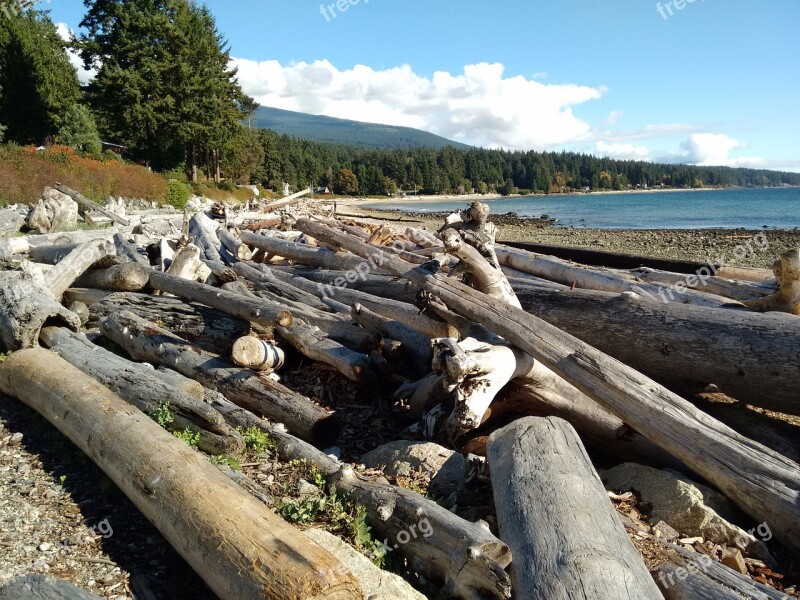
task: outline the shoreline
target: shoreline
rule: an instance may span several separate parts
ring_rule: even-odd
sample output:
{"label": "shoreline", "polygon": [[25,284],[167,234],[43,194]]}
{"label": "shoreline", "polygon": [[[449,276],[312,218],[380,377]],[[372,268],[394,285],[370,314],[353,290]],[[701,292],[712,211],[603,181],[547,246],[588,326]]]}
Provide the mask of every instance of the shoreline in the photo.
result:
{"label": "shoreline", "polygon": [[[556,226],[546,220],[503,214],[494,214],[489,218],[498,227],[497,240],[505,242],[528,242],[622,253],[659,258],[724,263],[732,266],[765,268],[770,269],[778,256],[788,250],[800,247],[800,228],[784,229],[707,228],[697,229],[603,229]],[[352,215],[389,225],[404,230],[407,225],[435,231],[441,227],[448,212],[441,213],[419,212],[395,209],[370,208],[351,203],[343,204]],[[746,250],[748,241],[752,250]],[[392,221],[385,221],[391,215]]]}

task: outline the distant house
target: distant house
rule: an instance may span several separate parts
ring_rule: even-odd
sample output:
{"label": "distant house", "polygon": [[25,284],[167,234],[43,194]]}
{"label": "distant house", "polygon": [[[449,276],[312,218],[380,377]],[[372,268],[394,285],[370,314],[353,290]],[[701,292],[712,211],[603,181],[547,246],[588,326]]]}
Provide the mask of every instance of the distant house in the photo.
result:
{"label": "distant house", "polygon": [[101,148],[103,152],[109,150],[121,156],[122,156],[126,149],[126,147],[121,145],[103,141],[101,144]]}
{"label": "distant house", "polygon": [[313,189],[313,193],[319,195],[329,195],[332,193],[328,187],[316,187]]}
{"label": "distant house", "polygon": [[400,190],[399,192],[398,190],[398,195],[403,196],[416,196],[420,194],[420,190]]}

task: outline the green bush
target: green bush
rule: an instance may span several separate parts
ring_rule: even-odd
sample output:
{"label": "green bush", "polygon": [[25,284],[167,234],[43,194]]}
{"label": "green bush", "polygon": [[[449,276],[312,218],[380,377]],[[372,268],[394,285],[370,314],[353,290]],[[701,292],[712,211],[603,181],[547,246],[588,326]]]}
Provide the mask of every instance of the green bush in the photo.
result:
{"label": "green bush", "polygon": [[104,160],[111,161],[111,160],[119,162],[123,162],[122,156],[113,151],[109,149],[103,152],[102,156]]}
{"label": "green bush", "polygon": [[190,189],[188,185],[180,181],[171,178],[168,183],[165,200],[167,204],[169,204],[181,210],[185,209],[188,204],[190,196]]}

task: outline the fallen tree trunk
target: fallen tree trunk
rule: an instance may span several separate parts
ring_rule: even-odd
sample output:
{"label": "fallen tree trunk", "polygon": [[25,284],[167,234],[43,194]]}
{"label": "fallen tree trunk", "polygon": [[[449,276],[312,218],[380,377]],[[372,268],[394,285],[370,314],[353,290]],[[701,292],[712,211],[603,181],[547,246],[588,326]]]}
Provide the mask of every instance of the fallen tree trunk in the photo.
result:
{"label": "fallen tree trunk", "polygon": [[[360,275],[353,281],[344,280],[346,284],[340,287],[364,292],[376,297],[383,298],[413,305],[416,297],[420,290],[417,286],[407,281],[394,276],[370,272],[365,275]],[[298,277],[321,285],[315,287],[319,292],[314,292],[310,289],[302,288],[316,295],[323,293],[322,288],[335,287],[337,280],[341,281],[342,275],[341,271],[315,268],[300,265],[288,266],[270,265],[269,269],[277,277],[283,276],[284,281],[289,281],[288,277]]]}
{"label": "fallen tree trunk", "polygon": [[500,534],[509,545],[515,559],[511,566],[511,574],[515,595],[526,600],[570,600],[574,598],[599,598],[639,600],[662,598],[641,557],[631,542],[585,450],[573,428],[563,420],[555,418],[525,418],[493,433],[489,440],[487,456],[490,469]]}
{"label": "fallen tree trunk", "polygon": [[670,388],[693,394],[703,391],[711,383],[730,396],[747,403],[781,412],[800,415],[800,399],[795,389],[798,356],[800,352],[800,321],[793,316],[777,313],[761,314],[749,311],[712,309],[704,307],[656,302],[629,294],[620,295],[586,290],[548,290],[517,286],[517,294],[525,310],[617,359]]}
{"label": "fallen tree trunk", "polygon": [[90,305],[90,327],[98,327],[102,319],[116,312],[129,311],[145,320],[159,323],[167,330],[209,352],[222,355],[229,354],[233,341],[250,333],[250,326],[248,322],[200,304],[185,302],[179,298],[131,293],[114,293],[107,296],[99,302]]}
{"label": "fallen tree trunk", "polygon": [[650,269],[642,268],[626,273],[621,271],[620,275],[633,277],[637,280],[645,282],[671,286],[683,285],[689,288],[744,302],[765,297],[775,292],[775,285],[737,281],[712,275],[713,271],[709,269],[690,275],[686,275]]}
{"label": "fallen tree trunk", "polygon": [[0,389],[38,411],[95,462],[133,502],[220,598],[227,600],[322,598],[362,598],[358,584],[346,569],[326,551],[307,540],[299,532],[240,489],[201,455],[189,448],[104,387],[49,351],[32,349],[15,353],[0,365]]}
{"label": "fallen tree trunk", "polygon": [[189,232],[195,243],[207,259],[213,261],[230,263],[231,258],[227,251],[223,249],[222,244],[217,235],[217,223],[212,220],[203,213],[197,213],[190,219],[189,226]]}
{"label": "fallen tree trunk", "polygon": [[218,237],[223,245],[235,259],[242,261],[249,261],[252,257],[252,251],[235,235],[223,227],[218,230]]}
{"label": "fallen tree trunk", "polygon": [[41,341],[65,360],[146,414],[151,415],[166,402],[175,419],[174,424],[179,429],[189,428],[200,433],[199,449],[211,454],[236,454],[244,449],[241,436],[227,424],[219,413],[197,398],[190,396],[167,384],[155,374],[153,369],[126,360],[90,342],[81,334],[57,327],[44,327],[40,335]]}
{"label": "fallen tree trunk", "polygon": [[292,322],[292,315],[280,306],[261,299],[244,296],[202,284],[185,280],[162,273],[154,272],[150,276],[149,282],[154,289],[170,293],[185,299],[201,303],[226,313],[266,327],[278,325],[285,326],[290,326]]}
{"label": "fallen tree trunk", "polygon": [[75,283],[80,287],[135,292],[143,290],[148,285],[151,269],[138,263],[129,262],[102,269],[92,269],[83,274]]}
{"label": "fallen tree trunk", "polygon": [[99,204],[90,200],[74,190],[66,186],[56,183],[54,187],[58,191],[71,197],[74,201],[83,206],[101,213],[113,221],[123,226],[129,226],[130,222],[126,219],[108,210]]}
{"label": "fallen tree trunk", "polygon": [[501,264],[517,270],[573,287],[612,292],[633,292],[669,303],[695,304],[701,306],[720,307],[728,305],[742,305],[735,301],[719,296],[689,289],[685,286],[669,286],[640,282],[620,276],[612,271],[593,269],[551,257],[528,253],[520,250],[498,247],[496,251]]}
{"label": "fallen tree trunk", "polygon": [[626,423],[675,456],[714,485],[755,519],[768,522],[779,540],[794,552],[800,552],[800,466],[737,433],[647,377],[544,321],[517,308],[502,304],[466,286],[382,253],[376,256],[376,250],[360,240],[302,218],[296,223],[297,228],[320,239],[332,241],[356,254],[382,261],[385,268],[410,280],[441,299],[450,309],[484,325],[539,361],[615,414]]}
{"label": "fallen tree trunk", "polygon": [[27,238],[21,237],[17,238],[0,239],[0,259],[8,259],[16,255],[20,255],[28,253],[30,248]]}
{"label": "fallen tree trunk", "polygon": [[[358,268],[364,268],[365,261],[352,255],[309,246],[249,232],[243,231],[239,233],[243,242],[249,246],[263,250],[272,256],[279,256],[292,261],[307,265],[340,271],[356,270]],[[337,275],[343,277],[342,272]],[[367,266],[366,272],[371,268]]]}
{"label": "fallen tree trunk", "polygon": [[339,428],[338,419],[307,398],[266,377],[262,377],[251,371],[238,368],[218,357],[202,352],[197,348],[167,331],[128,312],[114,313],[101,321],[101,330],[104,335],[118,344],[135,359],[152,362],[170,367],[182,374],[218,391],[237,404],[251,411],[284,424],[299,437],[323,445],[335,441]]}
{"label": "fallen tree trunk", "polygon": [[351,312],[353,319],[365,328],[376,331],[384,337],[399,341],[416,369],[419,376],[429,371],[433,355],[433,351],[430,338],[420,333],[401,322],[387,318],[366,308],[359,304],[354,304]]}
{"label": "fallen tree trunk", "polygon": [[45,284],[55,299],[60,299],[64,292],[88,269],[102,259],[116,255],[113,243],[106,240],[93,240],[82,244],[76,248],[45,274]]}

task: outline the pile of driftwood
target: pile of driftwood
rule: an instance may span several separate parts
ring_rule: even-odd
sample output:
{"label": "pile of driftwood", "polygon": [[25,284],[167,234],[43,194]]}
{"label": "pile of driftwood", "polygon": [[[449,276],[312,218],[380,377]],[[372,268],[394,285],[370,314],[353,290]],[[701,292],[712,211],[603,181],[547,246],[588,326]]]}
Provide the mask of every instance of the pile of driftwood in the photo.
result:
{"label": "pile of driftwood", "polygon": [[[607,495],[586,448],[617,459],[678,468],[715,486],[757,522],[766,522],[789,554],[800,555],[800,473],[798,441],[756,421],[702,409],[702,396],[710,388],[749,405],[799,416],[800,315],[800,251],[784,253],[772,274],[754,273],[749,282],[703,274],[693,277],[649,269],[629,271],[594,268],[497,245],[487,206],[477,203],[450,217],[439,232],[388,227],[311,211],[288,213],[284,204],[237,211],[218,206],[186,215],[149,211],[134,229],[109,207],[103,208],[115,228],[9,239],[0,244],[11,267],[0,273],[0,342],[11,355],[0,364],[0,390],[36,409],[86,453],[111,477],[221,598],[362,598],[356,579],[331,554],[304,537],[208,462],[146,416],[168,400],[179,425],[200,432],[199,450],[213,455],[241,451],[240,427],[257,427],[272,436],[283,459],[304,459],[366,507],[371,527],[408,558],[410,566],[458,598],[781,598],[785,596],[719,564],[664,586],[646,567]],[[496,537],[485,522],[468,522],[415,492],[364,477],[322,450],[337,439],[339,418],[268,374],[282,363],[282,348],[291,349],[363,385],[393,382],[398,400],[420,419],[419,433],[455,448],[486,454],[500,529]],[[430,538],[402,535],[423,518],[430,522]],[[130,355],[127,360],[95,343],[105,337]],[[690,561],[676,547],[673,570]]]}

